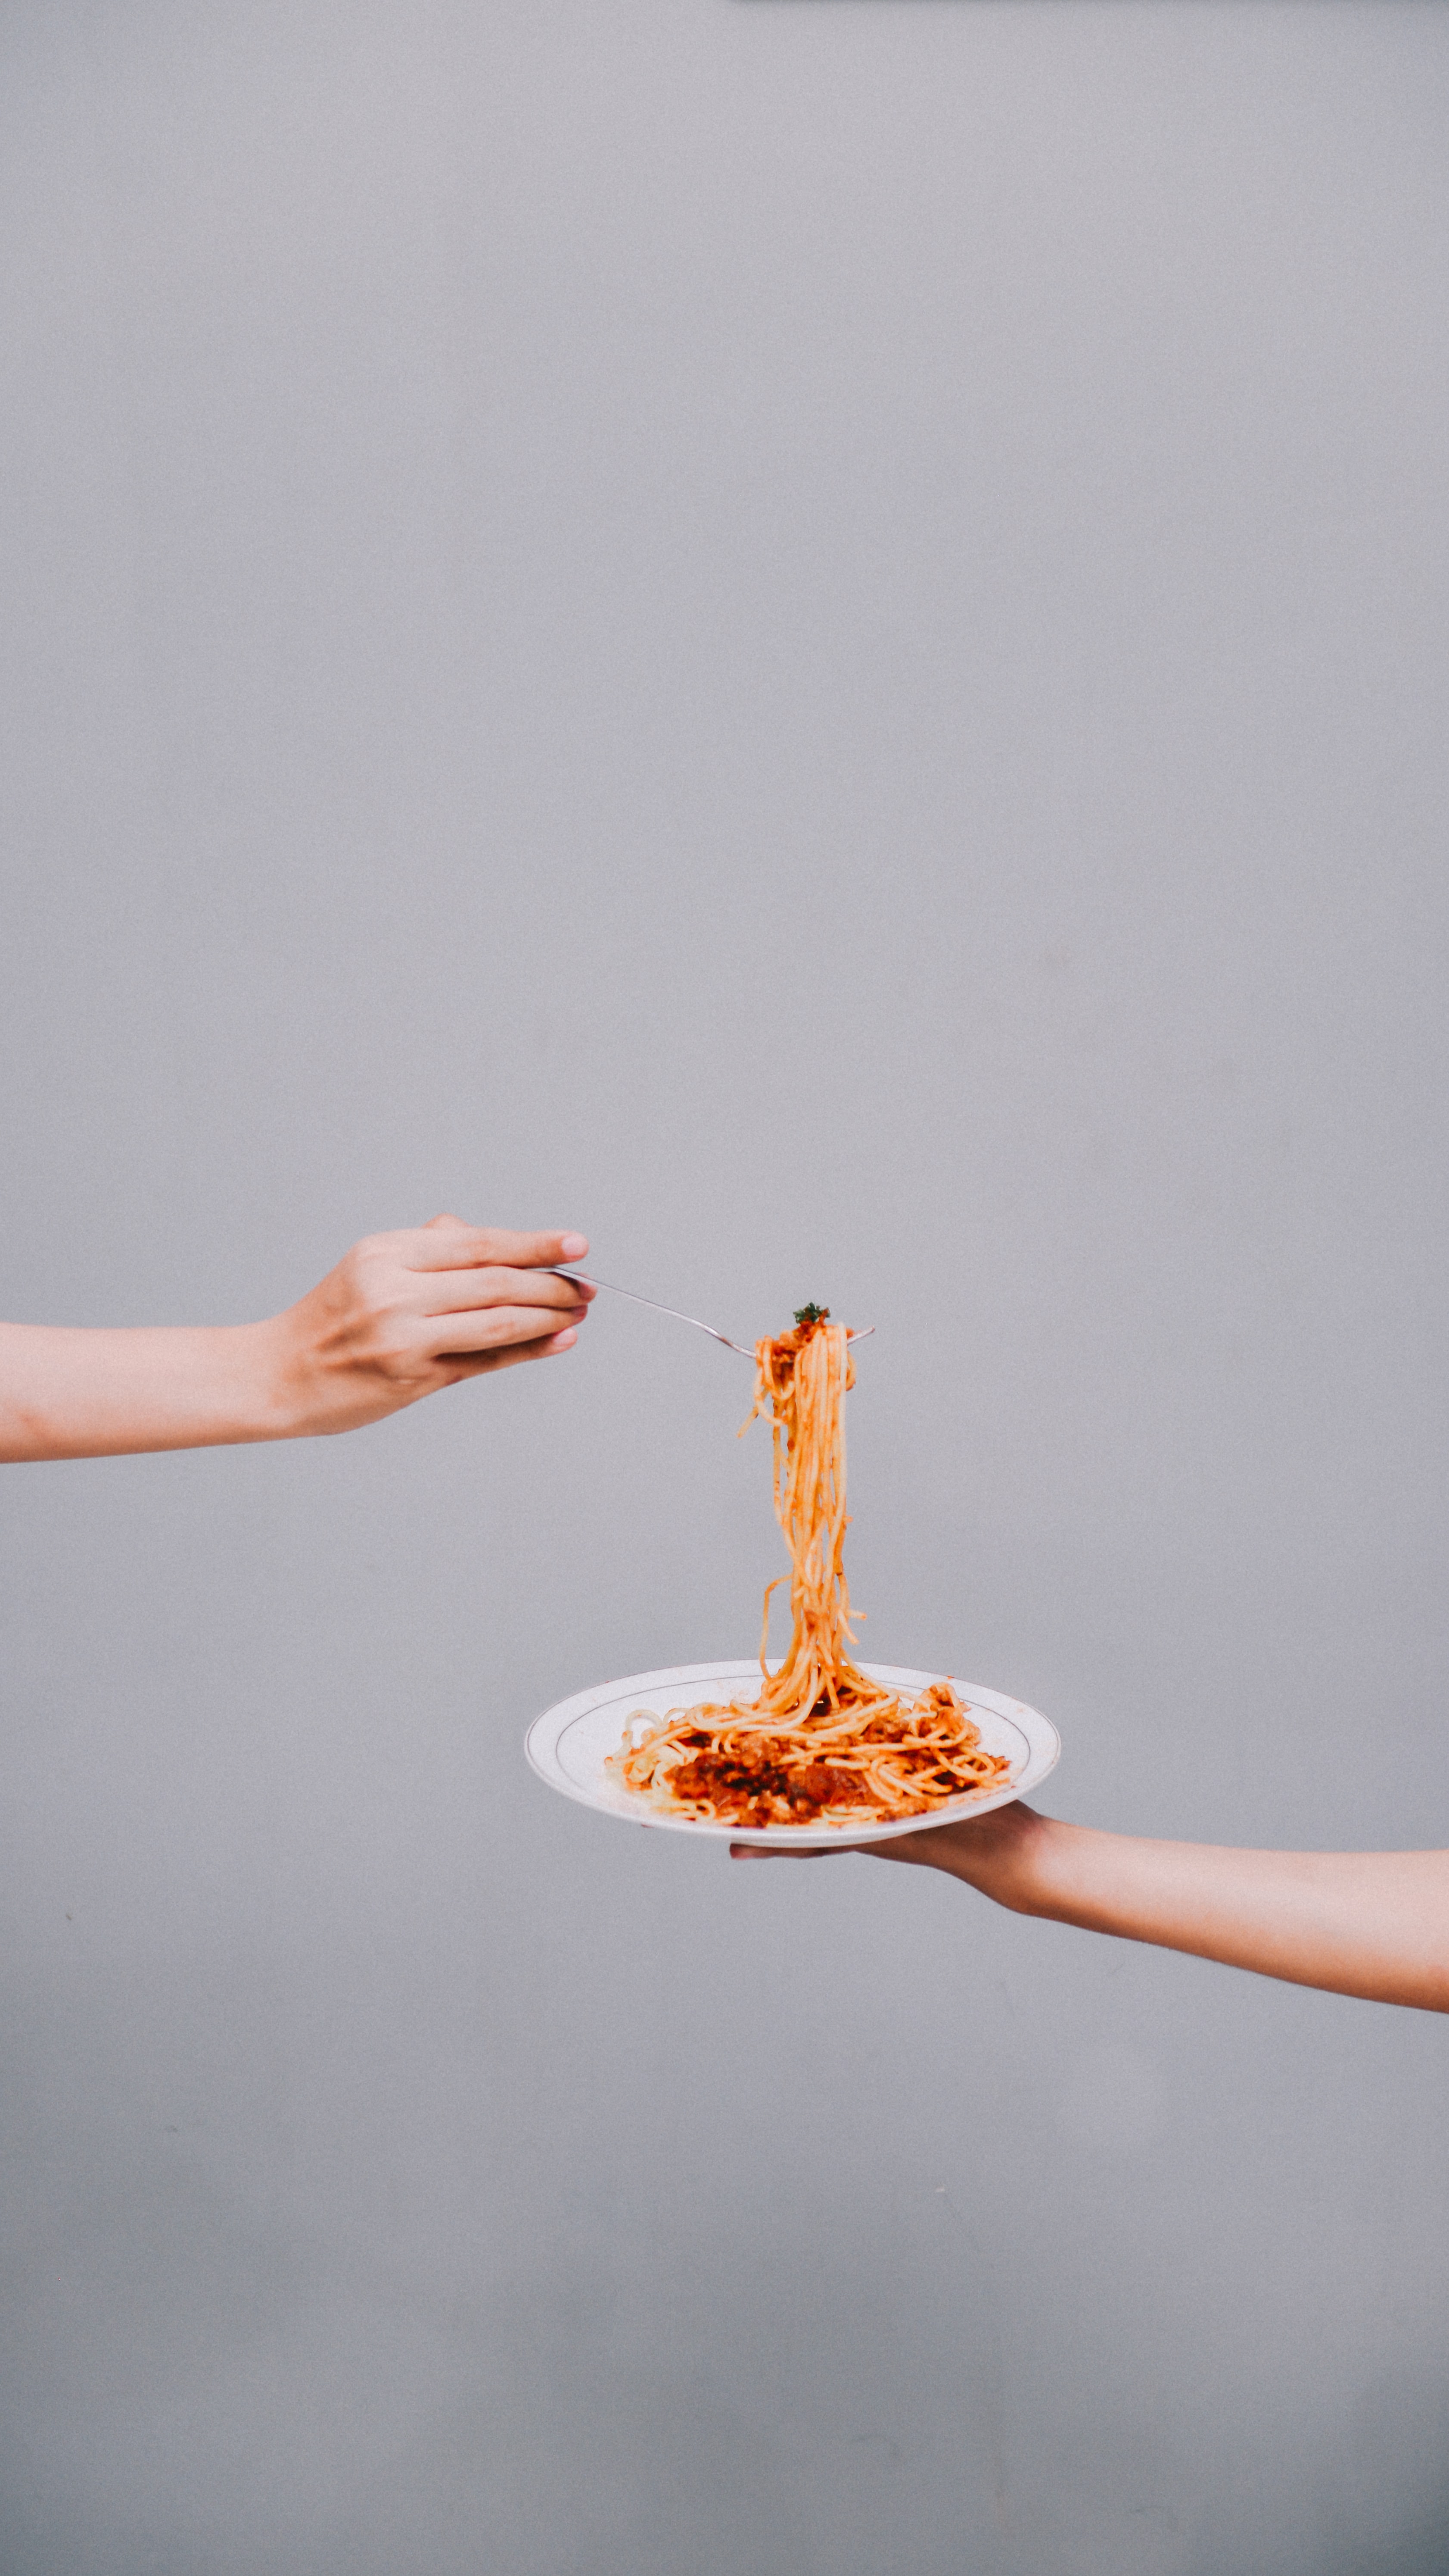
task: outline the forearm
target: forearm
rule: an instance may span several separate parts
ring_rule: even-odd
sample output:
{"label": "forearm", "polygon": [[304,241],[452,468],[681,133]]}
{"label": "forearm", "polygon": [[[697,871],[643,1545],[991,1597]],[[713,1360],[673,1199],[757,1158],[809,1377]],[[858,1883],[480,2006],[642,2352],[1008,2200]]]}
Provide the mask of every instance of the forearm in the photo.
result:
{"label": "forearm", "polygon": [[0,1324],[0,1461],[76,1458],[282,1438],[292,1430],[290,1397],[280,1359],[276,1322],[233,1327],[200,1328],[77,1329]]}
{"label": "forearm", "polygon": [[1247,1850],[1125,1837],[1069,1826],[1017,1806],[932,1837],[932,1860],[1017,1911],[1175,1949],[1276,1977],[1361,1997],[1449,2011],[1449,1852],[1319,1854]]}
{"label": "forearm", "polygon": [[449,1385],[571,1348],[595,1290],[556,1267],[587,1253],[583,1235],[478,1228],[444,1215],[425,1226],[366,1237],[298,1304],[262,1323],[222,1328],[82,1329],[0,1324],[0,1461],[63,1459],[322,1435],[360,1428]]}

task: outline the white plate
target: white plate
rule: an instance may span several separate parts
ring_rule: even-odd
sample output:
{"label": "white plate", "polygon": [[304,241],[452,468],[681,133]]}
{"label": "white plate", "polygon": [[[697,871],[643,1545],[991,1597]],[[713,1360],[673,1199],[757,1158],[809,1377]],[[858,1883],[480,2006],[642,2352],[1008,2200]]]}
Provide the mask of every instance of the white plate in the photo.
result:
{"label": "white plate", "polygon": [[[526,1758],[541,1780],[568,1797],[620,1819],[695,1835],[760,1843],[867,1844],[998,1808],[1037,1786],[1055,1768],[1061,1749],[1056,1727],[1038,1712],[1003,1694],[957,1682],[955,1688],[978,1725],[986,1750],[1007,1755],[1013,1767],[1008,1784],[983,1797],[968,1798],[887,1824],[776,1826],[745,1828],[661,1814],[622,1788],[605,1769],[605,1758],[619,1749],[626,1719],[637,1710],[656,1716],[704,1702],[754,1697],[761,1677],[758,1658],[654,1671],[599,1685],[556,1705],[532,1723],[525,1739]],[[864,1663],[864,1673],[912,1697],[947,1675]]]}

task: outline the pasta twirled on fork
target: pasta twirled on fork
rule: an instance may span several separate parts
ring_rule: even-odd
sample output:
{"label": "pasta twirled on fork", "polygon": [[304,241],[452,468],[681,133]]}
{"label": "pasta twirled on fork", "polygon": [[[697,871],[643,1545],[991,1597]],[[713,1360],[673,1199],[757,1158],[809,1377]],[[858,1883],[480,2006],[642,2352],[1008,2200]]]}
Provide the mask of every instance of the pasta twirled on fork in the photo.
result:
{"label": "pasta twirled on fork", "polygon": [[641,1711],[645,1731],[635,1740],[633,1719],[609,1767],[625,1786],[659,1811],[737,1827],[884,1822],[935,1811],[1004,1785],[1011,1771],[1008,1759],[985,1750],[977,1727],[949,1681],[934,1682],[910,1700],[859,1670],[851,1654],[854,1638],[842,1547],[847,1524],[844,1399],[855,1378],[845,1327],[830,1323],[828,1309],[806,1306],[790,1332],[756,1344],[756,1399],[745,1427],[765,1411],[772,1421],[776,1514],[790,1554],[791,1640],[783,1663],[771,1674],[766,1655],[770,1601],[783,1576],[767,1587],[760,1657],[763,1683],[757,1699],[674,1709],[661,1721]]}

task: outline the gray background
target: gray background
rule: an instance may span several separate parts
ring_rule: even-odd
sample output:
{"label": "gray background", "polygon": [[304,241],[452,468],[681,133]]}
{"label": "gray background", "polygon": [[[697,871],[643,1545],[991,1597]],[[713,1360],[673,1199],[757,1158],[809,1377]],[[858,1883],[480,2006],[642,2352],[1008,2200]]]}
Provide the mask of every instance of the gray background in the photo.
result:
{"label": "gray background", "polygon": [[[876,5],[876,0],[235,0],[231,7],[12,0],[2,20],[6,904],[2,1312],[51,1321],[241,1320],[291,1301],[365,1229],[459,1213],[587,1228],[600,1269],[752,1336],[810,1295],[877,1329],[852,1413],[853,1577],[877,1657],[950,1667],[1044,1706],[1066,1737],[1056,1811],[1134,1830],[1300,1845],[1444,1842],[1445,639],[1449,13],[1431,6]],[[748,1649],[779,1549],[739,1361],[619,1307],[578,1351],[336,1443],[13,1470],[3,1479],[6,2209],[3,2576],[1414,2576],[1449,2565],[1445,2027],[998,1915],[946,1882],[866,1862],[753,1871],[552,1799],[522,1767],[525,1720],[595,1678]]]}

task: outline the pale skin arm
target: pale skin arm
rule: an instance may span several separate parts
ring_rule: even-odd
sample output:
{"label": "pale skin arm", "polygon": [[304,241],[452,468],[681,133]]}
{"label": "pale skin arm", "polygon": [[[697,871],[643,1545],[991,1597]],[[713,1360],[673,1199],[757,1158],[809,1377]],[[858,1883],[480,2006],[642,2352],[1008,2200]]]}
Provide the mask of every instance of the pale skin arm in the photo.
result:
{"label": "pale skin arm", "polygon": [[[1295,1853],[1170,1842],[1116,1835],[1061,1823],[1017,1803],[953,1825],[910,1834],[867,1848],[878,1857],[941,1869],[1010,1910],[1160,1946],[1349,1996],[1449,2012],[1449,1852]],[[734,1844],[735,1858],[793,1857]]]}
{"label": "pale skin arm", "polygon": [[425,1227],[364,1238],[299,1304],[261,1323],[215,1328],[73,1328],[0,1324],[0,1461],[54,1460],[320,1435],[362,1427],[450,1384],[569,1349],[594,1293],[591,1287],[558,1278],[551,1265],[584,1257],[586,1238],[572,1233],[519,1233],[473,1227],[442,1215]]}

